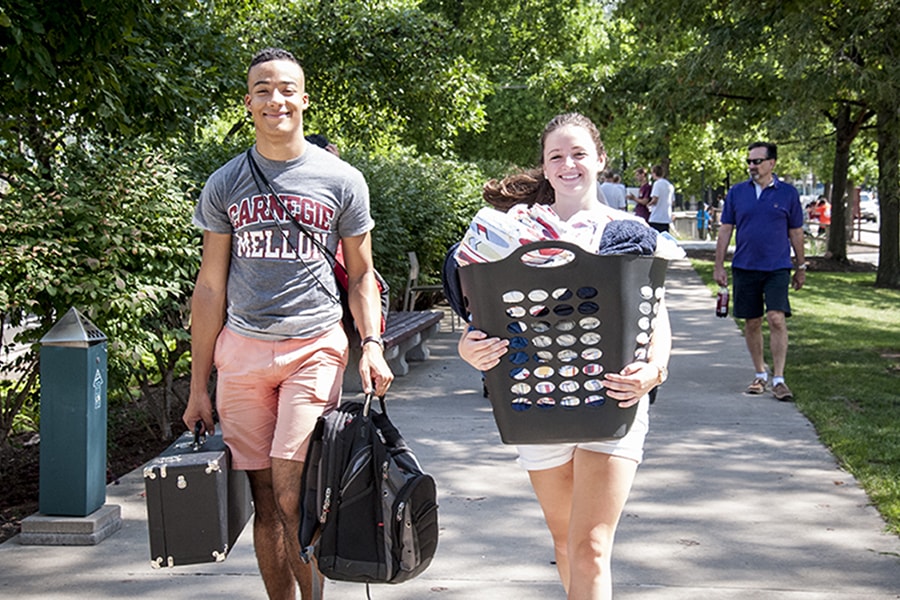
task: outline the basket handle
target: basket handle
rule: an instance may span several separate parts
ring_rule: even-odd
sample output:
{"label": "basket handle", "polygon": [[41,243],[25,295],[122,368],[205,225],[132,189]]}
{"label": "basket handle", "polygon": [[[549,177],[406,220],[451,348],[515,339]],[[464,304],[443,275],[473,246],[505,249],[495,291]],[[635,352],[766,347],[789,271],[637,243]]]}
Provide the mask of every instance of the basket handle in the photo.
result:
{"label": "basket handle", "polygon": [[[525,266],[533,268],[556,268],[570,265],[576,262],[581,255],[587,255],[588,253],[580,247],[573,243],[560,240],[544,240],[529,243],[521,246],[516,249],[503,260],[517,260]],[[569,252],[573,255],[572,260],[557,264],[542,265],[534,264],[530,264],[522,260],[525,255],[534,252],[540,251],[547,249],[556,249]]]}

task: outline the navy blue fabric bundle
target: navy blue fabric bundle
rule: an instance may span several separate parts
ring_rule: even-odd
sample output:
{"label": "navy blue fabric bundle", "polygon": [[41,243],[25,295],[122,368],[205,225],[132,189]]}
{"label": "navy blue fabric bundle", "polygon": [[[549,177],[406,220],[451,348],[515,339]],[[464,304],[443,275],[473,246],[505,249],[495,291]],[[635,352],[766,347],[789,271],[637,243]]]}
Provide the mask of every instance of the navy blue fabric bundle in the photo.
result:
{"label": "navy blue fabric bundle", "polygon": [[653,256],[656,250],[658,233],[657,231],[640,222],[631,220],[615,220],[606,225],[602,234],[598,254],[603,255],[612,255],[631,254],[645,256]]}

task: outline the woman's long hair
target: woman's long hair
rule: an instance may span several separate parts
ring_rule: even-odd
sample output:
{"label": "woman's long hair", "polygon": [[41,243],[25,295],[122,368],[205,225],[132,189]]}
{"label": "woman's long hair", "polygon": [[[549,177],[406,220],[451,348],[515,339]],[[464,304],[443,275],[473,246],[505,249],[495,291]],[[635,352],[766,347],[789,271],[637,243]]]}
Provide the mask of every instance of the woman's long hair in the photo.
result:
{"label": "woman's long hair", "polygon": [[555,202],[555,192],[543,173],[543,156],[545,143],[548,136],[559,128],[571,125],[585,128],[590,134],[596,146],[598,156],[604,156],[605,150],[598,129],[591,120],[579,113],[566,113],[555,116],[545,127],[540,138],[540,157],[539,162],[541,166],[511,174],[501,180],[492,179],[483,186],[483,197],[487,203],[499,210],[505,211],[517,204],[543,204],[550,205]]}

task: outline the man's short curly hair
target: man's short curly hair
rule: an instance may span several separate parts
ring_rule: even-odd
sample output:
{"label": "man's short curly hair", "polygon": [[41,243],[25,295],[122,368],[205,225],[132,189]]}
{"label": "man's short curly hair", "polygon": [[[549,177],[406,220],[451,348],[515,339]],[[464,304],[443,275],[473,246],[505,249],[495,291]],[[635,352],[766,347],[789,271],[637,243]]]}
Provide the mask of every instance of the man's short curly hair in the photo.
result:
{"label": "man's short curly hair", "polygon": [[281,48],[269,47],[261,50],[256,53],[251,60],[248,70],[259,64],[276,60],[284,60],[292,62],[302,67],[300,63],[292,53]]}

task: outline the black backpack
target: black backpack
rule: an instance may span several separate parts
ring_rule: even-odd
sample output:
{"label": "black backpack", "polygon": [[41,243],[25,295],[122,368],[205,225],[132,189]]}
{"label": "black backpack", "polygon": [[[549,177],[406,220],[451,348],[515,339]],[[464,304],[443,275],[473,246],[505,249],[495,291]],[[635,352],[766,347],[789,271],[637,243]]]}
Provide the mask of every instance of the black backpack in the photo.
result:
{"label": "black backpack", "polygon": [[455,258],[457,250],[462,242],[456,242],[446,252],[441,272],[442,286],[444,295],[453,311],[463,319],[463,321],[468,323],[470,315],[466,306],[459,276],[459,267]]}
{"label": "black backpack", "polygon": [[314,554],[320,573],[333,580],[373,583],[399,583],[415,577],[428,567],[436,551],[438,536],[438,523],[435,481],[423,472],[416,458],[387,416],[384,398],[380,397],[381,413],[371,409],[372,395],[367,395],[364,402],[343,400],[333,412],[319,418],[312,434],[302,476],[300,542],[302,558],[308,562]]}

